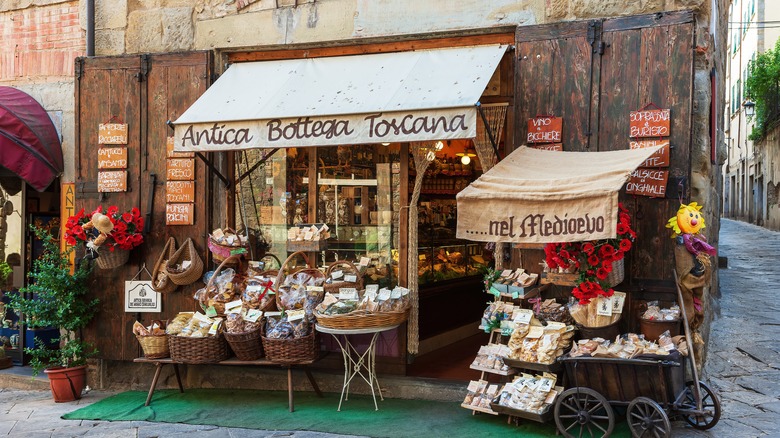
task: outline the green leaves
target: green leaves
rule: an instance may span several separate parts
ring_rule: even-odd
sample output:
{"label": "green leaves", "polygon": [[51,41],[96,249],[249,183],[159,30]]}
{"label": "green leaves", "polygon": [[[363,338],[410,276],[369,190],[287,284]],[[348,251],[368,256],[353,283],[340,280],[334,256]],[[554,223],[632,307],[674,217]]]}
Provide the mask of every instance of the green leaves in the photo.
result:
{"label": "green leaves", "polygon": [[777,99],[780,98],[780,39],[773,48],[757,55],[756,59],[750,64],[748,76],[745,80],[745,97],[755,102],[755,126],[748,139],[755,141],[761,139],[766,135],[767,127],[779,117]]}

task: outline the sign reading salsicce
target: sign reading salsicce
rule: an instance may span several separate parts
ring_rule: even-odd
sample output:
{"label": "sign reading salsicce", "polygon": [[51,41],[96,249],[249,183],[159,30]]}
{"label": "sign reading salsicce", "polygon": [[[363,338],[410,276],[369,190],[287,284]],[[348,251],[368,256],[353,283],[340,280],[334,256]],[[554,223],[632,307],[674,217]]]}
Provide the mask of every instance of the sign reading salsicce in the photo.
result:
{"label": "sign reading salsicce", "polygon": [[307,146],[320,146],[403,141],[420,141],[471,138],[476,137],[476,108],[469,107],[408,112],[379,113],[285,118],[264,120],[232,121],[212,123],[184,124],[175,126],[175,152],[227,150]]}

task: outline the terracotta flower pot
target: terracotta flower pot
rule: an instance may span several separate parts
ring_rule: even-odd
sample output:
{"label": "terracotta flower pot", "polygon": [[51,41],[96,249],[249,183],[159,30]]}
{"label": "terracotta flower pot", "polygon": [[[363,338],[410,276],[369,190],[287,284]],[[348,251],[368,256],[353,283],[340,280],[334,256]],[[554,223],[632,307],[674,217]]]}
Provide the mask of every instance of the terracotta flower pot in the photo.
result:
{"label": "terracotta flower pot", "polygon": [[43,370],[49,376],[50,386],[54,400],[57,403],[74,401],[81,398],[82,391],[86,384],[86,373],[87,365],[68,368],[59,367]]}

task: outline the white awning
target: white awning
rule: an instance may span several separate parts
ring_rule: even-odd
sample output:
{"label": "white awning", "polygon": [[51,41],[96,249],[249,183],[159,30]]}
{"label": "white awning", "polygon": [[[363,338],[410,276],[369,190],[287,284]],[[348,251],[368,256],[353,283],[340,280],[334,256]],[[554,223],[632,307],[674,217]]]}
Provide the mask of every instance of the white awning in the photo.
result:
{"label": "white awning", "polygon": [[507,45],[488,45],[405,52],[242,63],[233,64],[175,123],[175,151],[206,151],[307,146],[315,146],[470,138],[476,137],[476,105],[506,50]]}

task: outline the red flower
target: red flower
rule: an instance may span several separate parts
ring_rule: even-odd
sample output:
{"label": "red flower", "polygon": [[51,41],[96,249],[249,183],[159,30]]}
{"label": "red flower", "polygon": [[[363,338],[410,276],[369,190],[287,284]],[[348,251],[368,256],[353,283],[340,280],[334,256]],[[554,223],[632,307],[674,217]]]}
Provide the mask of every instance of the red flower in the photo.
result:
{"label": "red flower", "polygon": [[611,260],[608,262],[605,260],[603,263],[601,268],[605,270],[608,273],[612,272],[613,269],[612,264],[612,260]]}
{"label": "red flower", "polygon": [[619,244],[619,248],[621,252],[625,252],[629,250],[632,246],[632,242],[628,239],[622,239]]}
{"label": "red flower", "polygon": [[603,267],[601,268],[599,268],[596,272],[596,277],[600,280],[605,280],[609,274]]}
{"label": "red flower", "polygon": [[588,264],[591,266],[597,266],[600,262],[599,258],[597,255],[593,254],[594,255],[589,256],[587,260]]}
{"label": "red flower", "polygon": [[599,251],[599,255],[602,257],[609,257],[614,255],[615,254],[615,250],[611,245],[607,244],[603,245]]}
{"label": "red flower", "polygon": [[133,219],[133,215],[130,213],[123,213],[121,216],[122,220],[126,223],[131,223]]}
{"label": "red flower", "polygon": [[112,206],[107,209],[107,213],[106,214],[113,217],[118,211],[118,207],[114,206]]}
{"label": "red flower", "polygon": [[562,259],[567,260],[571,260],[572,258],[568,251],[564,250],[559,251],[559,255]]}
{"label": "red flower", "polygon": [[595,250],[595,246],[591,243],[589,242],[587,242],[583,244],[582,248],[583,252],[585,252],[589,256],[593,254]]}
{"label": "red flower", "polygon": [[114,230],[112,231],[112,235],[116,235],[118,233],[126,233],[128,228],[126,224],[122,222],[117,222],[114,226]]}
{"label": "red flower", "polygon": [[617,224],[617,234],[622,235],[626,234],[628,232],[629,228],[625,223],[621,222]]}
{"label": "red flower", "polygon": [[132,207],[130,212],[134,218],[136,218],[140,217],[140,212],[138,208],[134,207]]}

